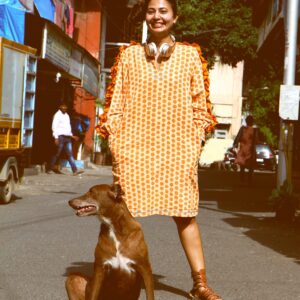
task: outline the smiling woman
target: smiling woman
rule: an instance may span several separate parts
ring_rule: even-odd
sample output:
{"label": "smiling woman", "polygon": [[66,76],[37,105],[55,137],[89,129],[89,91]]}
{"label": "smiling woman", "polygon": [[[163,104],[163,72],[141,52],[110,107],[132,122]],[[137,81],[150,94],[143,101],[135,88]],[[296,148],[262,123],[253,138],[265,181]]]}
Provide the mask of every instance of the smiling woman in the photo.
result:
{"label": "smiling woman", "polygon": [[151,37],[151,39],[157,42],[158,41],[161,43],[170,41],[170,31],[173,26],[176,22],[178,17],[177,14],[177,9],[174,10],[173,7],[176,7],[175,1],[170,1],[161,0],[157,1],[146,1],[145,6],[145,12],[146,20]]}
{"label": "smiling woman", "polygon": [[112,70],[112,84],[108,89],[107,94],[110,105],[106,107],[107,117],[101,118],[105,123],[98,127],[99,132],[109,134],[109,143],[113,158],[113,172],[115,184],[119,185],[122,195],[132,215],[136,217],[143,217],[158,214],[172,217],[176,223],[180,239],[190,265],[194,282],[193,288],[190,293],[190,299],[222,300],[206,283],[205,266],[200,233],[195,217],[198,213],[199,199],[197,168],[202,143],[205,139],[205,132],[216,124],[215,119],[211,112],[209,97],[209,82],[205,62],[201,55],[200,46],[178,43],[170,33],[178,18],[176,0],[150,0],[145,2],[144,15],[148,28],[149,36],[147,42],[143,45],[135,43],[120,52],[117,63]]}

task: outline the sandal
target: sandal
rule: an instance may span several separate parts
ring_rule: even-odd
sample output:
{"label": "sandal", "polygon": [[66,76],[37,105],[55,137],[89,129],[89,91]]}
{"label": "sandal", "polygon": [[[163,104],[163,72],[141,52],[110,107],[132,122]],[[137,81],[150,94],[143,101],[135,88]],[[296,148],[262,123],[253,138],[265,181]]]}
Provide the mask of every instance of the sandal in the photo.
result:
{"label": "sandal", "polygon": [[192,272],[192,276],[194,283],[193,288],[190,292],[189,295],[189,299],[198,300],[222,300],[222,298],[218,295],[207,285],[206,274],[204,269],[203,269],[198,272]]}

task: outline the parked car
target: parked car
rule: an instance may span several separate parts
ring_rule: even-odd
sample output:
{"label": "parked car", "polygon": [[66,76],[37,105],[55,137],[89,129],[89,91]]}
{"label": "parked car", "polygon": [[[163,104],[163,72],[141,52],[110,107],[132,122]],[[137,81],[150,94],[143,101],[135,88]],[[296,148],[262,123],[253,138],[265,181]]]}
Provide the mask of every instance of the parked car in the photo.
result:
{"label": "parked car", "polygon": [[257,169],[261,169],[275,171],[277,167],[277,161],[275,153],[271,146],[265,143],[261,143],[256,145],[256,167]]}

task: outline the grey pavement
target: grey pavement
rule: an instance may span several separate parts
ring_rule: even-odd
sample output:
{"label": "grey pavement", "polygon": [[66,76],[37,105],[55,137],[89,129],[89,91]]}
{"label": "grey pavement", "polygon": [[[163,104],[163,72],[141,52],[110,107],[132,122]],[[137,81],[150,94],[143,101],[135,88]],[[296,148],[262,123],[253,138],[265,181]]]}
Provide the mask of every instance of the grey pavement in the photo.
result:
{"label": "grey pavement", "polygon": [[[267,204],[267,199],[275,181],[274,173],[256,173],[253,187],[239,186],[237,174],[229,172],[205,171],[201,170],[199,178],[201,192],[200,211],[197,220],[201,227],[209,284],[226,300],[300,300],[300,287],[299,283],[300,273],[300,245],[299,224],[290,225],[278,223]],[[95,217],[77,218],[67,204],[68,200],[86,191],[90,186],[101,183],[110,183],[112,180],[110,167],[100,167],[92,165],[82,176],[73,176],[66,170],[67,175],[46,174],[42,173],[32,176],[27,176],[16,192],[14,202],[0,207],[0,300],[36,299],[41,300],[67,299],[64,287],[64,281],[67,274],[74,272],[92,273],[93,255],[99,229],[99,222]],[[187,293],[192,286],[188,265],[181,247],[173,221],[169,217],[154,216],[138,219],[142,225],[149,248],[155,282],[155,294],[157,300],[175,300],[186,299]],[[145,294],[142,290],[141,300],[145,300]]]}

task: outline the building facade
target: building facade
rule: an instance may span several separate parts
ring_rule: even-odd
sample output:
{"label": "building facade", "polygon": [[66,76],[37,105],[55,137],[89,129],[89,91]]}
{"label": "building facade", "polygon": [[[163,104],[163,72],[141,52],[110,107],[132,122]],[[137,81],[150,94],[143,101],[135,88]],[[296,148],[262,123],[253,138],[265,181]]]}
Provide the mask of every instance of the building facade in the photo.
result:
{"label": "building facade", "polygon": [[0,35],[17,42],[31,47],[37,50],[38,63],[36,74],[36,81],[32,151],[29,158],[28,163],[33,164],[42,164],[48,161],[55,149],[51,129],[52,117],[61,102],[67,102],[71,116],[82,117],[89,120],[90,125],[88,131],[84,133],[84,138],[80,144],[74,146],[74,155],[79,159],[92,160],[94,144],[94,131],[96,112],[96,100],[99,95],[99,82],[100,66],[99,59],[100,45],[101,1],[73,0],[22,0],[18,1],[8,0],[0,8],[1,18]]}
{"label": "building facade", "polygon": [[218,58],[213,68],[213,69],[209,71],[210,79],[210,93],[213,106],[214,112],[217,117],[218,123],[214,133],[214,138],[225,139],[231,139],[235,137],[241,125],[242,115],[242,104],[243,98],[242,96],[243,82],[244,62],[239,62],[235,68],[221,63]]}

